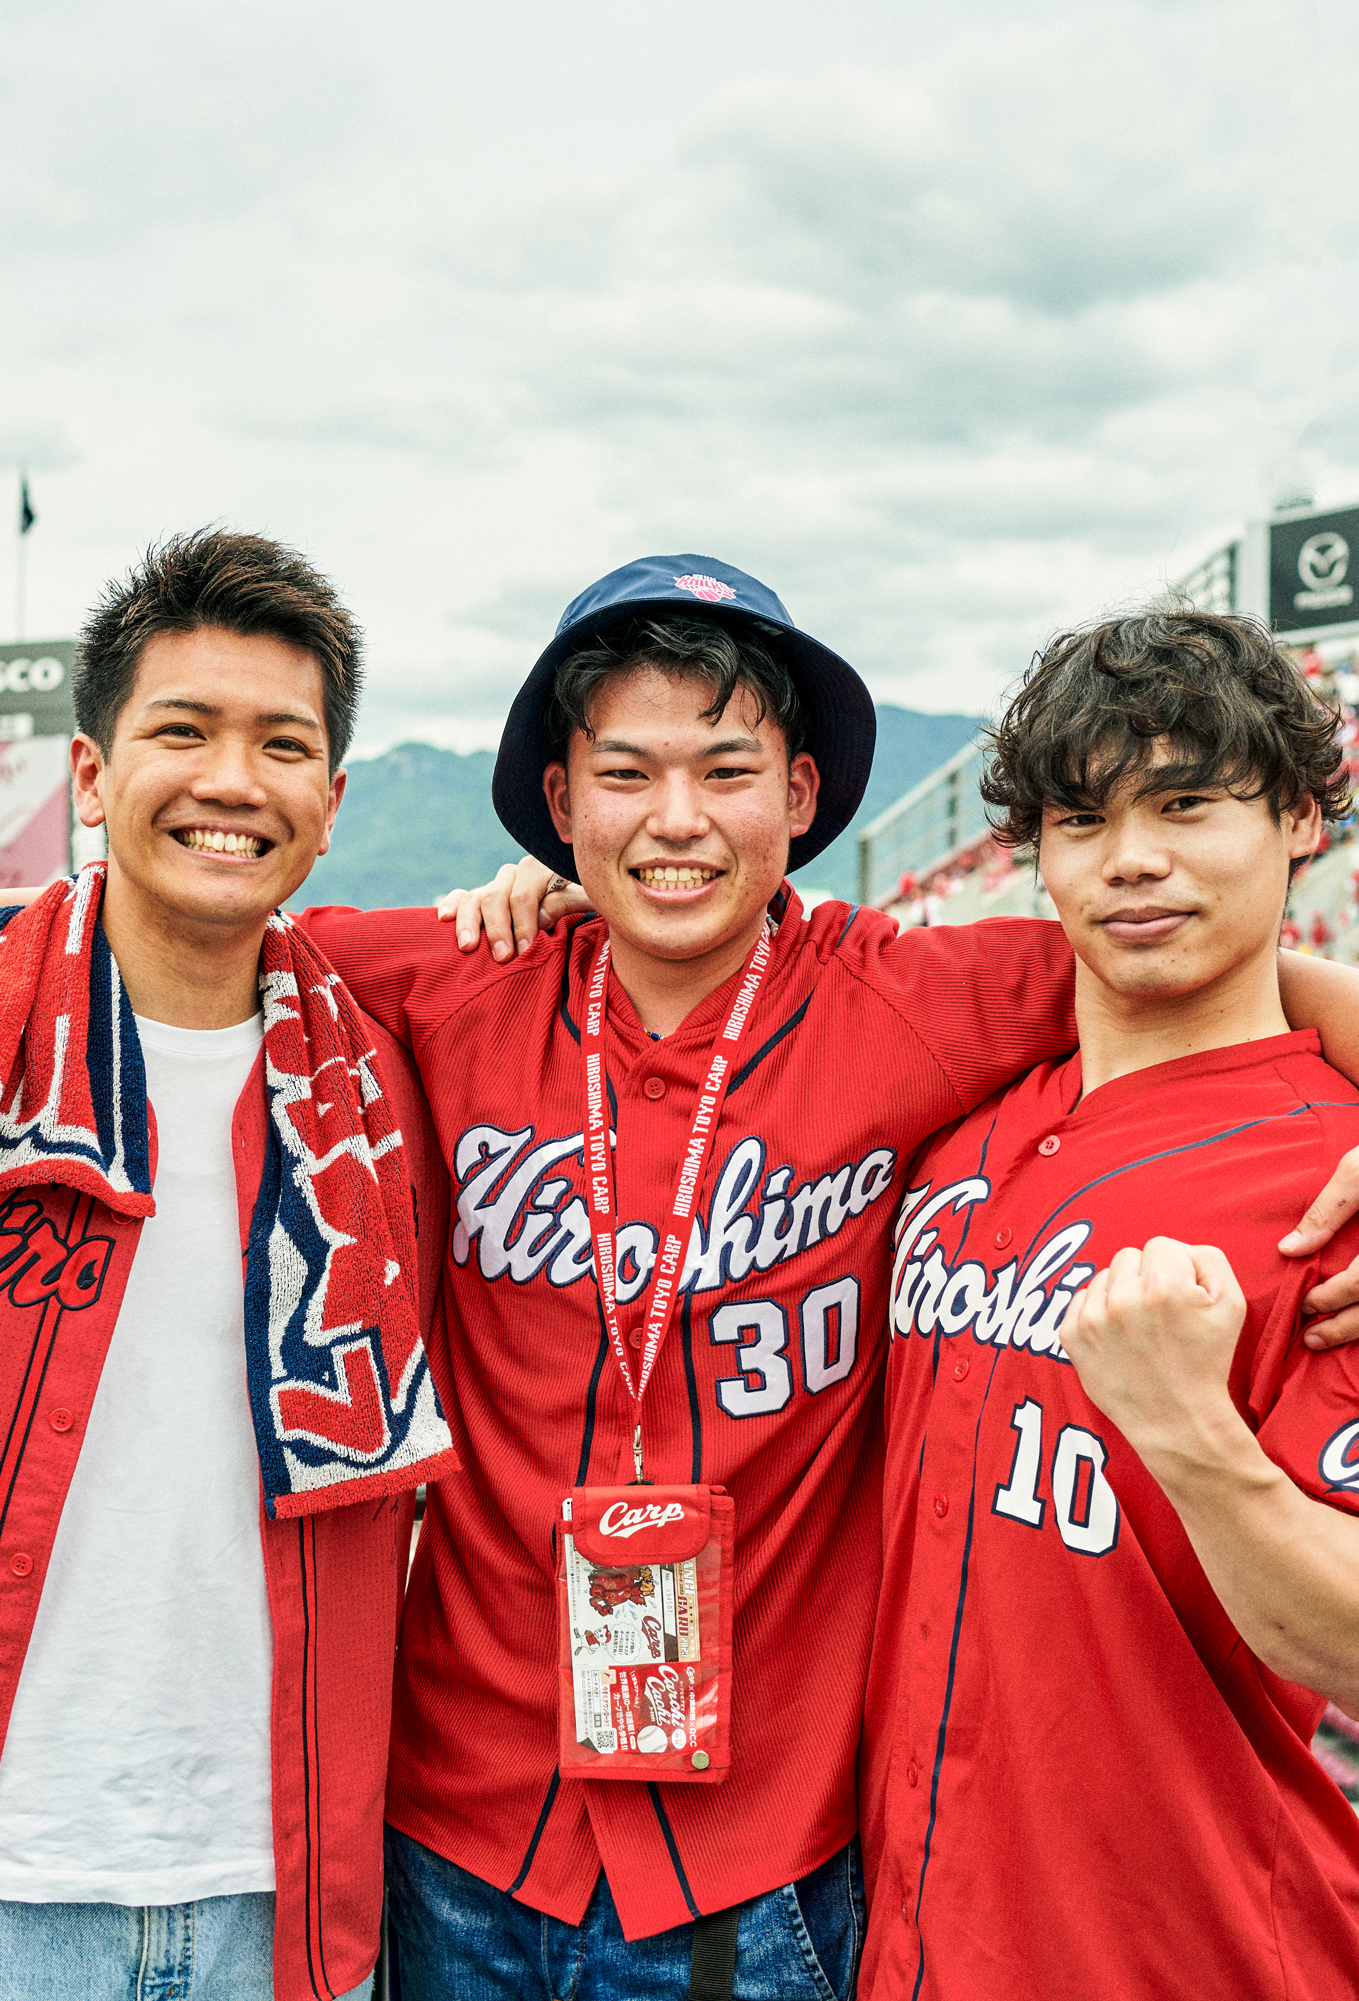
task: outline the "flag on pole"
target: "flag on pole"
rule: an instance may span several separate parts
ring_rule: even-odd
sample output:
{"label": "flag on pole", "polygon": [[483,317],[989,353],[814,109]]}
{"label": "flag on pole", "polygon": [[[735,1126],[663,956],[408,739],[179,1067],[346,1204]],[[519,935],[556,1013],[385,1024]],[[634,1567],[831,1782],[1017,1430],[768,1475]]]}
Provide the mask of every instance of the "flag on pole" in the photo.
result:
{"label": "flag on pole", "polygon": [[20,536],[26,535],[35,523],[37,516],[31,504],[26,476],[21,475],[21,484],[18,528]]}

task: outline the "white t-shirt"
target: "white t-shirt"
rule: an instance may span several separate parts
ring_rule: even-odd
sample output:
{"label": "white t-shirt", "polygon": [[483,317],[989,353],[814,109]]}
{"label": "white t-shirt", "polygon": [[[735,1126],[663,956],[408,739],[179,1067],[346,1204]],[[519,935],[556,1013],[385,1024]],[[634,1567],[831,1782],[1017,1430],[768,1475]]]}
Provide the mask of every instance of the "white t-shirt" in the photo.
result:
{"label": "white t-shirt", "polygon": [[192,1031],[138,1019],[158,1137],[155,1217],[144,1224],[54,1547],[0,1762],[0,1899],[163,1904],[274,1888],[270,1768],[270,1708],[273,1648],[261,1546],[259,1471],[245,1376],[242,1263],[230,1122],[262,1042],[261,1017],[224,1030]]}

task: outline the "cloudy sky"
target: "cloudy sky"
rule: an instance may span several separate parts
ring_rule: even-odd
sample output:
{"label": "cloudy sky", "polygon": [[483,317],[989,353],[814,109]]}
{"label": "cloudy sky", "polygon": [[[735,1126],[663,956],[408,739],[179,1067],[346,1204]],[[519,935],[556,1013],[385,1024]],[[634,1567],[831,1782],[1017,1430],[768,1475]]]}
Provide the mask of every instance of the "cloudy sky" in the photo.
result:
{"label": "cloudy sky", "polygon": [[[28,543],[28,636],[69,633],[102,582],[160,533],[214,519],[287,538],[336,578],[368,630],[370,679],[360,750],[415,736],[462,748],[493,742],[510,695],[577,589],[612,566],[652,549],[718,555],[777,588],[797,621],[855,661],[879,698],[940,711],[988,704],[1057,623],[1152,593],[1299,486],[1337,504],[1359,499],[1358,43],[1347,9],[1305,0],[1103,0],[846,0],[664,8],[652,0],[386,0],[133,0],[130,6],[0,0],[0,502],[24,457],[40,519]],[[0,563],[0,635],[14,629],[13,563]]]}

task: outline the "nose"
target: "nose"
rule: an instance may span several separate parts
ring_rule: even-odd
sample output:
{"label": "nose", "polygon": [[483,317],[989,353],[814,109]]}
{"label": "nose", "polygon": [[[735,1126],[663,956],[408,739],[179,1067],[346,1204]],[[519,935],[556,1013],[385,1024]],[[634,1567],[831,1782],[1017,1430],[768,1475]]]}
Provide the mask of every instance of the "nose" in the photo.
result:
{"label": "nose", "polygon": [[1161,881],[1171,873],[1173,863],[1165,844],[1138,816],[1132,815],[1109,825],[1102,868],[1103,879],[1110,884],[1132,884],[1147,880]]}
{"label": "nose", "polygon": [[710,824],[706,811],[700,782],[686,771],[668,771],[651,790],[646,826],[648,835],[659,842],[683,844],[706,835]]}
{"label": "nose", "polygon": [[190,786],[191,796],[200,803],[240,807],[264,807],[268,802],[269,794],[250,747],[229,737],[221,737],[209,742]]}

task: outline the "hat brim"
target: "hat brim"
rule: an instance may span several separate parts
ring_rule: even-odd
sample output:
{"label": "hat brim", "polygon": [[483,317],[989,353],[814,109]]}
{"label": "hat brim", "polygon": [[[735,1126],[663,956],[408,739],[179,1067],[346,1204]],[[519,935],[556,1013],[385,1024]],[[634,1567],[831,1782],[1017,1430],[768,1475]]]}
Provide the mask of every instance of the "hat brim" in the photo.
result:
{"label": "hat brim", "polygon": [[[804,747],[814,759],[821,778],[813,826],[790,842],[787,870],[799,870],[824,850],[851,822],[863,796],[872,767],[877,719],[871,695],[854,669],[838,655],[795,627],[782,627],[774,637],[768,620],[725,609],[711,613],[724,624],[757,624],[760,640],[780,654],[797,688],[804,721]],[[524,850],[556,873],[576,880],[573,849],[556,834],[542,786],[543,772],[559,756],[543,726],[543,713],[558,664],[588,640],[590,628],[606,623],[599,617],[587,617],[556,636],[537,661],[513,702],[501,739],[493,780],[493,805],[503,825]],[[673,597],[628,603],[628,615],[674,615]]]}

